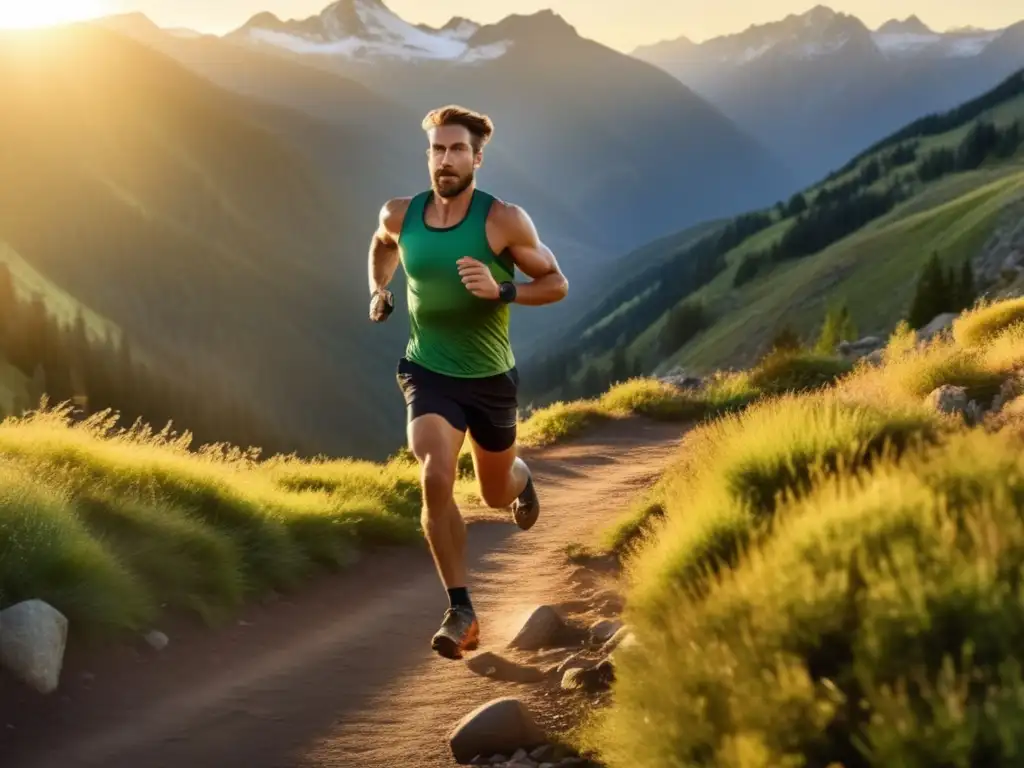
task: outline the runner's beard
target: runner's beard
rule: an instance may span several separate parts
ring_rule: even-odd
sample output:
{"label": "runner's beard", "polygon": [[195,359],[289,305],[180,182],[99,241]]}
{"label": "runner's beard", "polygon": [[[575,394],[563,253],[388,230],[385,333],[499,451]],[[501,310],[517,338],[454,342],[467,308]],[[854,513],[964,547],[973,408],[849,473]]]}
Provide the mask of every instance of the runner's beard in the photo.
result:
{"label": "runner's beard", "polygon": [[[446,172],[435,174],[433,186],[434,191],[441,197],[455,197],[466,189],[473,182],[474,174],[471,170],[465,177],[460,177],[456,174],[452,172]],[[446,182],[442,187],[441,183],[442,179],[449,179],[458,180],[453,183]]]}

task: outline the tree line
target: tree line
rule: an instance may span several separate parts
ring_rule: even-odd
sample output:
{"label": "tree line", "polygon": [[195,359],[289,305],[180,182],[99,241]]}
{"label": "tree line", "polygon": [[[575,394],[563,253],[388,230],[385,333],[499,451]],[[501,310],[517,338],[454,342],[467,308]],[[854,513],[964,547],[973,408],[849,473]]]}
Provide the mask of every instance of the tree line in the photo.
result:
{"label": "tree line", "polygon": [[108,409],[119,414],[118,426],[128,427],[138,419],[158,430],[172,421],[175,431],[190,431],[198,443],[226,442],[245,447],[258,447],[269,453],[296,450],[300,447],[289,443],[267,416],[232,394],[227,384],[181,360],[160,359],[161,369],[139,360],[125,335],[113,340],[107,332],[101,339],[91,338],[80,307],[72,324],[63,324],[51,314],[39,293],[27,298],[18,295],[8,266],[0,261],[0,356],[27,378],[26,392],[14,399],[12,412],[0,416],[16,416],[39,405],[44,395],[51,404],[72,402],[76,419]]}
{"label": "tree line", "polygon": [[[867,189],[852,191],[856,184],[874,184],[883,164],[873,160],[865,165],[862,173],[840,188],[843,193],[819,194],[780,239],[767,248],[747,256],[737,269],[733,281],[735,287],[743,285],[767,270],[772,264],[817,253],[891,211],[898,204],[909,197],[911,190],[899,179],[882,191]],[[939,148],[930,152],[918,161],[914,173],[922,183],[935,180],[947,174],[977,169],[989,158],[1005,159],[1013,155],[1024,141],[1024,131],[1018,122],[1001,129],[988,120],[976,123],[955,148]],[[889,164],[898,160],[890,155]]]}
{"label": "tree line", "polygon": [[[711,281],[726,268],[725,255],[750,237],[771,226],[775,220],[770,211],[756,211],[738,216],[722,228],[704,237],[695,244],[679,250],[667,259],[644,271],[615,291],[545,351],[534,356],[523,366],[524,396],[531,398],[550,396],[566,396],[564,384],[572,374],[587,367],[586,359],[630,344],[644,331],[678,304],[681,297],[687,296]],[[670,337],[679,338],[681,323],[678,316],[669,319]],[[609,382],[595,374],[590,383],[600,386]],[[629,371],[639,372],[638,363],[630,363]]]}
{"label": "tree line", "polygon": [[958,275],[952,267],[944,269],[937,253],[933,252],[918,278],[914,295],[905,318],[912,329],[920,329],[937,316],[946,313],[959,313],[971,307],[977,299],[977,288],[970,258],[963,259]]}
{"label": "tree line", "polygon": [[1005,79],[994,88],[978,97],[946,112],[927,115],[922,117],[864,150],[833,174],[830,178],[842,175],[856,167],[864,158],[877,153],[882,150],[908,140],[940,135],[964,126],[989,110],[1024,94],[1024,69]]}
{"label": "tree line", "polygon": [[923,182],[932,181],[950,173],[961,172],[977,169],[988,158],[1006,159],[1014,155],[1024,139],[1024,134],[1018,121],[1000,129],[992,121],[982,121],[975,124],[956,148],[940,148],[934,150],[924,157],[917,167],[917,176]]}

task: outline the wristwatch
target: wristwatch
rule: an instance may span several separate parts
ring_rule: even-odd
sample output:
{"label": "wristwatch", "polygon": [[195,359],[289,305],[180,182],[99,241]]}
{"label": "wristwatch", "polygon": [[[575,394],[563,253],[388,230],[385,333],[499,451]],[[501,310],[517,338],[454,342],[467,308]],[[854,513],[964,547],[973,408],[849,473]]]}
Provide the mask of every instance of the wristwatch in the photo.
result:
{"label": "wristwatch", "polygon": [[499,300],[505,303],[511,303],[515,301],[517,294],[517,289],[515,283],[510,281],[505,281],[499,284]]}

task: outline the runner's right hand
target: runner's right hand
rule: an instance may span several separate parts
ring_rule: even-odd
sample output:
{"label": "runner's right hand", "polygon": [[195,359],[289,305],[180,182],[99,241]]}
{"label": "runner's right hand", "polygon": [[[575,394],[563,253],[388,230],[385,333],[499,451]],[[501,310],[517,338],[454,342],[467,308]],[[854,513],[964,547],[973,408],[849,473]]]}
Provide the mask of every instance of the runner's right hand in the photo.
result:
{"label": "runner's right hand", "polygon": [[371,321],[379,323],[384,322],[393,311],[394,305],[393,296],[391,292],[385,289],[380,289],[371,296],[369,315]]}

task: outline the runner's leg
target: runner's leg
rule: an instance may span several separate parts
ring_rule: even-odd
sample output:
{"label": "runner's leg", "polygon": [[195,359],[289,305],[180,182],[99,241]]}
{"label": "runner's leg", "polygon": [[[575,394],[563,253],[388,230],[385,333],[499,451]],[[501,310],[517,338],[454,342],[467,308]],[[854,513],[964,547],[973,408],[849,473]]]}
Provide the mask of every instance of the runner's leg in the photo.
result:
{"label": "runner's leg", "polygon": [[398,381],[407,405],[409,447],[420,465],[423,502],[421,523],[440,578],[447,589],[450,606],[431,642],[432,648],[445,658],[460,659],[463,651],[477,647],[479,640],[479,625],[469,598],[465,557],[466,530],[464,522],[454,500],[454,487],[458,455],[465,438],[466,423],[464,411],[458,400],[458,383],[403,359],[399,364]]}
{"label": "runner's leg", "polygon": [[454,500],[453,494],[458,454],[465,438],[465,432],[456,429],[443,417],[437,414],[429,413],[414,418],[408,425],[408,434],[410,449],[420,463],[423,500],[421,523],[441,579],[447,589],[466,588],[465,542],[466,536],[465,524]]}
{"label": "runner's leg", "polygon": [[476,474],[483,499],[491,507],[500,508],[512,505],[513,516],[517,525],[524,530],[533,526],[539,513],[539,504],[528,466],[517,454],[516,440],[518,423],[518,373],[514,368],[508,373],[477,380],[464,408]]}

